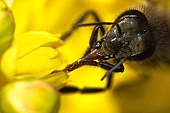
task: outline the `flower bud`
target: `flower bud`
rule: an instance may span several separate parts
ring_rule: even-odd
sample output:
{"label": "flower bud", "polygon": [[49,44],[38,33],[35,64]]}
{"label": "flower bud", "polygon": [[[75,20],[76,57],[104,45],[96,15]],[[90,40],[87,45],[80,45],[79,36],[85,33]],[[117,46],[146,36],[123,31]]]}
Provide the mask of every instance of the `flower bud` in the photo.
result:
{"label": "flower bud", "polygon": [[8,48],[11,43],[11,39],[12,41],[15,25],[14,18],[12,13],[11,11],[7,6],[3,0],[0,0],[0,52],[1,52]]}
{"label": "flower bud", "polygon": [[54,88],[45,82],[38,80],[21,80],[23,81],[12,82],[8,84],[1,89],[0,96],[0,109],[2,113],[57,113],[59,109],[59,97]]}

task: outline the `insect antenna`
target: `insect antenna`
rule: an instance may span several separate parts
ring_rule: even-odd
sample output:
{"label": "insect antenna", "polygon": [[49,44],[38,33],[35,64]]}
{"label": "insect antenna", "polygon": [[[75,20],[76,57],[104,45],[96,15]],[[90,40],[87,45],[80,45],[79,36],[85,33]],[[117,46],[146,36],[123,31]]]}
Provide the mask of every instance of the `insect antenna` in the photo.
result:
{"label": "insect antenna", "polygon": [[110,76],[111,76],[112,72],[120,66],[126,59],[126,57],[124,58],[121,60],[120,59],[120,63],[119,61],[115,66],[105,73],[103,77],[101,79],[102,81],[105,77]]}
{"label": "insect antenna", "polygon": [[75,26],[78,27],[90,26],[103,25],[113,25],[115,23],[113,22],[94,22],[92,23],[79,23]]}
{"label": "insect antenna", "polygon": [[67,39],[77,27],[86,27],[90,26],[103,25],[112,25],[115,23],[113,22],[93,22],[91,23],[85,23],[81,24],[83,23],[78,23],[75,25],[74,25],[72,29],[64,34],[63,35],[61,38],[61,40],[66,41],[64,40],[68,40]]}

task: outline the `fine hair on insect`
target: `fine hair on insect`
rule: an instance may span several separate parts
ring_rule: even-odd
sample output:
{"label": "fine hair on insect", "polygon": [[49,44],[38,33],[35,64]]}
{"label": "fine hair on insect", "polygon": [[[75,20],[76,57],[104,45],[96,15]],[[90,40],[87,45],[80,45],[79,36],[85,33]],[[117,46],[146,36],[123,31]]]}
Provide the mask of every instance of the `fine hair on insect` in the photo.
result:
{"label": "fine hair on insect", "polygon": [[[170,64],[170,13],[168,10],[161,6],[148,1],[146,4],[140,4],[130,8],[126,10],[122,13],[112,22],[103,22],[95,12],[90,10],[81,15],[79,19],[74,23],[70,31],[66,32],[61,39],[66,41],[74,31],[79,27],[83,27],[94,26],[89,42],[89,46],[86,51],[84,55],[79,59],[66,67],[62,71],[67,73],[72,71],[84,65],[97,66],[107,71],[101,79],[102,80],[108,76],[108,82],[105,89],[99,88],[86,88],[80,89],[76,87],[70,86],[66,86],[59,91],[64,93],[71,92],[75,92],[88,93],[99,92],[110,88],[111,82],[111,78],[113,73],[124,72],[124,62],[128,62],[137,63],[140,65],[151,64],[158,65],[162,63]],[[82,23],[85,19],[89,15],[93,16],[96,22],[92,23]],[[110,26],[110,28],[107,32],[104,27],[106,25]],[[101,32],[101,39],[98,38],[98,32]],[[114,62],[110,62],[111,59]]]}

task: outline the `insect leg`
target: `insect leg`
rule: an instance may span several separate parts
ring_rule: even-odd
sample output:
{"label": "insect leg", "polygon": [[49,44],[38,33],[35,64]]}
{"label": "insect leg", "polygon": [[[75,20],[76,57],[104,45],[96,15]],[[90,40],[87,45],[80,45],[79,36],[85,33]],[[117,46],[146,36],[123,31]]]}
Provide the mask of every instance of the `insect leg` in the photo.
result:
{"label": "insect leg", "polygon": [[107,84],[105,88],[89,87],[86,87],[82,89],[78,89],[76,87],[73,89],[76,89],[78,91],[79,90],[79,92],[84,94],[87,93],[98,93],[106,90],[110,88],[111,86],[112,80],[112,76],[109,76],[107,79]]}
{"label": "insect leg", "polygon": [[85,94],[86,93],[97,93],[105,90],[105,88],[96,88],[90,87],[86,87],[82,89],[79,88],[75,86],[66,86],[62,88],[58,91],[63,94],[74,93],[78,92],[81,93]]}
{"label": "insect leg", "polygon": [[[111,75],[107,77],[107,83],[105,88],[98,88],[86,87],[80,90],[80,93],[94,93],[101,92],[107,90],[111,87],[112,81],[112,75]],[[114,65],[113,65],[108,62],[97,62],[96,64],[100,65],[101,68],[108,70],[110,70],[114,67],[116,66]],[[124,67],[125,66],[121,65],[117,67],[118,68],[113,71],[115,72],[123,72],[124,71]],[[93,64],[95,64],[94,62]]]}
{"label": "insect leg", "polygon": [[63,94],[67,93],[66,94],[70,93],[74,93],[79,92],[83,94],[90,93],[98,93],[106,90],[110,88],[111,86],[112,80],[112,76],[108,76],[110,77],[107,77],[107,83],[105,88],[90,87],[85,87],[82,89],[79,88],[75,86],[66,86],[60,89],[59,92],[61,93],[65,93]]}
{"label": "insect leg", "polygon": [[92,48],[93,44],[97,41],[99,29],[100,29],[101,33],[101,37],[102,36],[105,34],[105,30],[103,26],[101,25],[96,25],[93,30],[90,37],[89,46],[86,51],[84,55],[85,56],[90,53],[91,49],[89,48]]}
{"label": "insect leg", "polygon": [[99,29],[101,30],[101,35],[102,37],[105,33],[105,30],[103,26],[101,25],[96,25],[93,30],[91,34],[90,41],[89,40],[89,45],[92,49],[93,44],[97,41]]}
{"label": "insect leg", "polygon": [[106,72],[102,78],[101,79],[102,81],[105,77],[110,76],[111,76],[112,72],[116,72],[114,71],[119,67],[123,66],[123,64],[122,64],[126,59],[127,58],[123,58],[123,59],[119,61],[116,65]]}
{"label": "insect leg", "polygon": [[[83,93],[96,93],[104,91],[110,88],[111,86],[112,76],[108,76],[107,79],[107,83],[105,88],[88,87],[83,87],[85,88],[81,89],[75,86],[66,86],[59,90],[61,93],[74,93],[78,92]],[[104,62],[88,61],[82,61],[81,64],[82,65],[98,66],[99,66],[104,69],[107,70],[109,70],[113,68],[115,66],[113,65],[108,62]],[[122,72],[124,69],[123,65],[118,66],[120,67],[116,67],[118,68],[113,71],[115,72]]]}
{"label": "insect leg", "polygon": [[74,32],[75,29],[76,31],[78,24],[79,24],[85,21],[85,20],[89,15],[93,15],[92,16],[96,22],[101,22],[101,21],[98,16],[94,11],[90,10],[86,12],[82,15],[80,17],[72,26],[72,27],[69,31],[64,34],[62,34],[64,35],[60,38],[65,41],[66,40],[67,40],[70,35]]}

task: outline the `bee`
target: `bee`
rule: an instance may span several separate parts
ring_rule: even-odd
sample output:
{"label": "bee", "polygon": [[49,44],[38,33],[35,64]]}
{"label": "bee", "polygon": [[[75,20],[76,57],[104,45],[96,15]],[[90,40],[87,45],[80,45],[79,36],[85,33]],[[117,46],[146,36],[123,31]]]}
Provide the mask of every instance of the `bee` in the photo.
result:
{"label": "bee", "polygon": [[[74,31],[79,27],[88,26],[95,26],[91,34],[89,45],[84,55],[79,59],[66,67],[62,71],[67,73],[72,71],[82,66],[86,65],[97,66],[103,69],[108,70],[101,79],[102,81],[106,77],[108,77],[108,81],[107,85],[105,89],[97,88],[89,88],[79,89],[75,87],[69,86],[64,87],[59,91],[64,92],[74,92],[81,91],[82,93],[86,93],[99,92],[109,88],[111,84],[111,77],[112,73],[124,72],[124,62],[130,62],[137,63],[141,65],[151,64],[155,65],[159,65],[161,63],[170,63],[170,14],[167,10],[162,7],[155,4],[154,5],[150,2],[146,3],[148,4],[134,6],[134,7],[130,8],[122,13],[116,18],[114,22],[105,22],[101,21],[98,15],[93,11],[88,11],[81,16],[75,23],[70,31],[64,34],[61,39],[66,40],[72,33]],[[88,15],[92,15],[97,22],[92,23],[82,24],[82,23]],[[105,31],[104,25],[108,25],[111,26],[109,30]],[[98,39],[99,30],[101,33],[101,37],[102,38]],[[114,62],[110,62],[111,59]]]}

